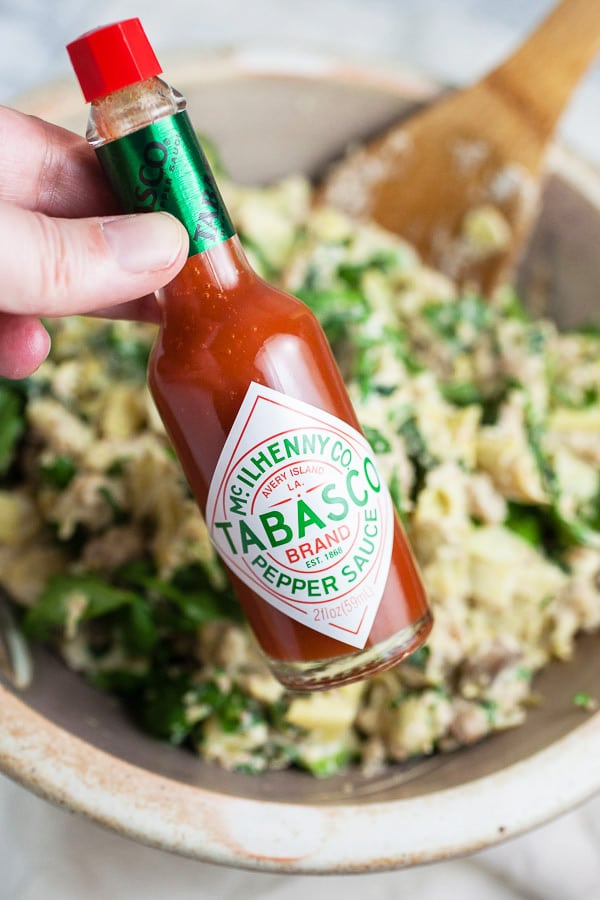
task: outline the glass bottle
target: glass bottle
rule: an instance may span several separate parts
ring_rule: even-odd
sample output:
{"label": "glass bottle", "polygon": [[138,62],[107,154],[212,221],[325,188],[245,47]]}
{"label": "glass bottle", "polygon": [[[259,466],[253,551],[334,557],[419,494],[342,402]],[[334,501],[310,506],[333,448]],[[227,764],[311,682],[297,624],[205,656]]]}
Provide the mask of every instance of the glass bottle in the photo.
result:
{"label": "glass bottle", "polygon": [[91,111],[87,135],[126,213],[165,209],[181,219],[190,234],[190,255],[181,273],[159,293],[162,320],[149,363],[149,383],[156,404],[217,549],[229,571],[239,600],[273,674],[291,690],[324,689],[357,680],[395,665],[421,645],[433,622],[414,560],[372,452],[364,438],[327,340],[314,315],[301,301],[267,284],[250,267],[188,118],[183,97],[157,77],[162,71],[137,18],[90,31],[67,47]]}

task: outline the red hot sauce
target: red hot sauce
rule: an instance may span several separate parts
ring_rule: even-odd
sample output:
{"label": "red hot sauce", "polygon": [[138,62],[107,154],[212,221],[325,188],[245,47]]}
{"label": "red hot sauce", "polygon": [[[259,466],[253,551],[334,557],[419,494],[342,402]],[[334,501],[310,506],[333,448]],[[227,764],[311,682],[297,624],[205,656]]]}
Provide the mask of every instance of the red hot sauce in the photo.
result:
{"label": "red hot sauce", "polygon": [[327,341],[313,313],[299,300],[267,284],[250,267],[188,119],[183,98],[157,77],[161,70],[138,20],[132,19],[87,33],[67,48],[87,99],[93,101],[88,135],[125,212],[166,209],[182,220],[190,235],[190,257],[180,274],[158,295],[163,317],[149,363],[149,385],[167,432],[209,528],[212,539],[227,568],[245,614],[275,676],[292,690],[321,689],[354,681],[397,664],[424,642],[432,623],[420,577],[371,449],[363,435]]}

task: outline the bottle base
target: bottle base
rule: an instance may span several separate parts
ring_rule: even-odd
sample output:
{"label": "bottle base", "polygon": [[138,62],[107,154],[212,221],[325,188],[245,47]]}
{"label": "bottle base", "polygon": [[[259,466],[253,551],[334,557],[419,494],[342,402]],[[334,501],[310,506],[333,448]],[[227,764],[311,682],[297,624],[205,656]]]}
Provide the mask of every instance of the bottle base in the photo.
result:
{"label": "bottle base", "polygon": [[342,656],[306,662],[276,660],[267,655],[266,659],[273,674],[287,689],[295,691],[314,691],[330,689],[364,679],[398,665],[419,647],[428,635],[433,623],[431,615],[427,612],[421,619],[374,646]]}

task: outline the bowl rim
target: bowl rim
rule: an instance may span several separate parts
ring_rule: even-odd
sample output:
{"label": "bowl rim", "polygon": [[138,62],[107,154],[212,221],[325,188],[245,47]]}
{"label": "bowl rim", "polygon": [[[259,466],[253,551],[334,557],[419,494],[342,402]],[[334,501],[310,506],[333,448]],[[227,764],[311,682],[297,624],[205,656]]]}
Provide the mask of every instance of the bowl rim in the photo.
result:
{"label": "bowl rim", "polygon": [[535,754],[500,771],[458,786],[418,797],[374,803],[344,803],[342,815],[335,806],[257,800],[225,795],[158,775],[101,751],[52,723],[0,686],[0,770],[43,798],[139,842],[207,862],[263,871],[295,873],[353,873],[402,868],[468,854],[519,834],[554,817],[589,798],[600,786],[600,714],[595,714],[572,732]]}
{"label": "bowl rim", "polygon": [[[570,809],[600,790],[600,711],[586,718],[581,725],[539,752],[500,771],[453,788],[437,791],[418,798],[363,803],[344,803],[342,816],[332,804],[313,805],[241,798],[178,782],[110,755],[47,720],[0,684],[0,770],[43,798],[139,842],[204,861],[260,871],[299,873],[353,873],[400,868],[464,855],[513,837]],[[175,84],[195,78],[211,79],[273,75],[297,78],[325,78],[425,99],[435,90],[434,82],[414,71],[350,64],[307,54],[285,55],[260,51],[232,51],[202,56],[179,56],[168,69]],[[49,117],[60,119],[81,110],[82,103],[73,84],[41,87],[14,102],[23,112],[46,109]],[[549,156],[549,167],[577,187],[585,182],[587,194],[600,209],[600,177],[589,164],[556,145]]]}

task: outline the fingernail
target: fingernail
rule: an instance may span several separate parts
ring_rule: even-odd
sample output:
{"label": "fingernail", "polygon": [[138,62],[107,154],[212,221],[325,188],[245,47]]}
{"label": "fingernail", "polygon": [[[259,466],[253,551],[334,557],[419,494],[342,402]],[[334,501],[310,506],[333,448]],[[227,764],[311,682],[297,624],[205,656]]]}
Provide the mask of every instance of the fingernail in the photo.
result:
{"label": "fingernail", "polygon": [[122,269],[133,274],[164,269],[170,266],[178,256],[182,248],[183,230],[175,218],[165,212],[152,213],[118,217],[101,223],[105,239],[113,255]]}

